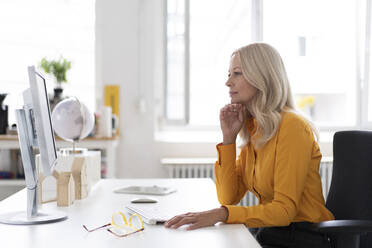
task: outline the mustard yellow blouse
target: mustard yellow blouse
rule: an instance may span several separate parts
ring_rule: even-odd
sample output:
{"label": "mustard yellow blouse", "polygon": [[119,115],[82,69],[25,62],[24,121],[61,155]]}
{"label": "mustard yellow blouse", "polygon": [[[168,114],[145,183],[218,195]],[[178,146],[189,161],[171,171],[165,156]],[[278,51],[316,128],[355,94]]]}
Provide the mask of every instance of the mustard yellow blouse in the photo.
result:
{"label": "mustard yellow blouse", "polygon": [[[274,137],[258,150],[250,143],[242,149],[236,161],[236,144],[225,145],[217,144],[218,160],[215,165],[216,183],[218,198],[221,204],[228,209],[228,216],[227,223],[243,223],[250,227],[279,226],[286,226],[293,222],[301,222],[305,221],[314,223],[334,219],[333,215],[325,206],[319,172],[320,161],[322,156],[318,145],[313,135],[312,129],[306,121],[295,113],[283,111],[281,123]],[[248,191],[254,192],[259,201],[259,205],[246,207],[236,205]],[[257,128],[255,119],[251,118],[247,123],[249,132],[253,134]]]}

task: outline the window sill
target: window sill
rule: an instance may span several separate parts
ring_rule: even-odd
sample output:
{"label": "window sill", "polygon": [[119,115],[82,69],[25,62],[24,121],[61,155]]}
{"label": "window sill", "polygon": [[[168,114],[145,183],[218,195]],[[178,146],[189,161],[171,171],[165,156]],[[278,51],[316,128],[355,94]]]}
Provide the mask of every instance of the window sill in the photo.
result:
{"label": "window sill", "polygon": [[216,143],[222,142],[222,136],[221,132],[213,131],[188,131],[174,130],[172,131],[164,131],[156,132],[155,135],[155,141],[159,142],[170,143],[211,143],[218,144]]}
{"label": "window sill", "polygon": [[[216,143],[222,142],[222,135],[221,131],[207,131],[185,130],[168,130],[166,131],[159,131],[155,133],[155,141],[167,143]],[[319,143],[332,143],[334,132],[332,131],[321,131],[319,134]]]}
{"label": "window sill", "polygon": [[[222,142],[222,135],[220,131],[208,131],[182,130],[168,130],[155,133],[155,142],[166,151],[168,157],[172,156],[175,157],[180,156],[182,153],[181,157],[195,157],[214,156],[215,149],[215,145]],[[334,132],[328,131],[323,131],[319,133],[320,139],[319,144],[323,157],[327,157],[332,156],[333,152],[333,146],[332,141]],[[175,149],[179,153],[172,153]]]}

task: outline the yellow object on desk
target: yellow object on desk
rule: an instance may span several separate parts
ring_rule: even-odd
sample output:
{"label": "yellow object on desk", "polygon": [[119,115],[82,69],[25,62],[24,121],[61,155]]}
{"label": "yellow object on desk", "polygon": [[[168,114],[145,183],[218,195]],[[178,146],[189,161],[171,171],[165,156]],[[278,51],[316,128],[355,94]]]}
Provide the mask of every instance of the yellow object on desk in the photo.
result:
{"label": "yellow object on desk", "polygon": [[112,220],[111,222],[93,229],[88,229],[84,224],[83,227],[87,232],[91,232],[107,227],[110,227],[106,230],[119,237],[125,237],[127,236],[144,230],[144,224],[142,218],[137,214],[130,215],[128,221],[124,213],[120,212],[117,212],[112,215]]}

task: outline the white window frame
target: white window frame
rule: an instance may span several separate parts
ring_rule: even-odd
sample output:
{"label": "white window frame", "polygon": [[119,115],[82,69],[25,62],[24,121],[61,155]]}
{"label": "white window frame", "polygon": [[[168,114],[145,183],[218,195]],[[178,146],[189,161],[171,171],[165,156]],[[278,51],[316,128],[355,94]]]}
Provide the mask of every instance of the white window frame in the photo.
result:
{"label": "white window frame", "polygon": [[[323,125],[317,127],[321,131],[331,131],[361,129],[372,129],[372,121],[368,121],[368,111],[372,111],[368,109],[368,102],[370,75],[371,38],[372,6],[372,0],[361,0],[357,0],[359,5],[365,1],[366,7],[365,19],[363,25],[365,25],[365,30],[361,30],[360,25],[362,23],[357,22],[357,30],[356,61],[356,97],[357,101],[356,114],[356,125],[343,126]],[[189,73],[190,68],[189,64],[190,60],[190,27],[189,23],[190,11],[190,0],[185,0],[185,76],[185,95],[184,99],[185,103],[185,117],[181,120],[176,120],[168,119],[166,115],[167,101],[167,20],[167,0],[165,0],[164,23],[165,34],[164,41],[164,74],[165,72],[163,108],[164,113],[162,127],[167,130],[178,130],[182,128],[182,130],[217,130],[219,126],[189,126],[190,110],[190,80]],[[263,0],[252,0],[251,21],[251,30],[252,42],[258,42],[263,41]],[[360,40],[362,35],[364,31],[364,40]],[[357,7],[357,12],[361,9]]]}
{"label": "white window frame", "polygon": [[[368,99],[369,97],[370,72],[371,42],[371,32],[372,24],[371,26],[372,16],[372,0],[366,0],[366,8],[365,31],[365,36],[364,59],[364,78],[359,77],[358,80],[359,95],[361,99],[358,103],[359,122],[361,127],[365,129],[371,129],[372,125],[372,121],[368,121],[368,111],[372,111],[372,109],[368,110],[368,101],[372,101],[372,99]],[[361,72],[361,70],[358,71]]]}
{"label": "white window frame", "polygon": [[190,26],[190,0],[184,0],[185,4],[185,33],[184,37],[185,51],[185,64],[184,69],[185,73],[184,84],[184,90],[185,94],[184,99],[184,117],[180,119],[172,119],[167,116],[167,108],[168,100],[167,102],[168,80],[168,68],[167,64],[168,58],[167,26],[168,20],[168,8],[167,4],[168,0],[164,0],[165,11],[164,12],[165,15],[164,20],[165,20],[164,25],[164,81],[165,79],[164,88],[164,103],[163,107],[164,119],[164,124],[171,126],[186,125],[189,123],[190,115],[190,79],[189,75],[190,69],[190,32],[189,34]]}

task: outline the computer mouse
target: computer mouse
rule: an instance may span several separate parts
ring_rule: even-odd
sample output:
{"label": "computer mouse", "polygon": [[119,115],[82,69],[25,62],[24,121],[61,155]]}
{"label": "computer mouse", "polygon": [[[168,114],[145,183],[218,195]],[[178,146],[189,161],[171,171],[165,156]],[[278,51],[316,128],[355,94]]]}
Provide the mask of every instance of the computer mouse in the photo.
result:
{"label": "computer mouse", "polygon": [[131,203],[157,203],[157,199],[148,197],[142,197],[140,198],[135,198],[131,200]]}

